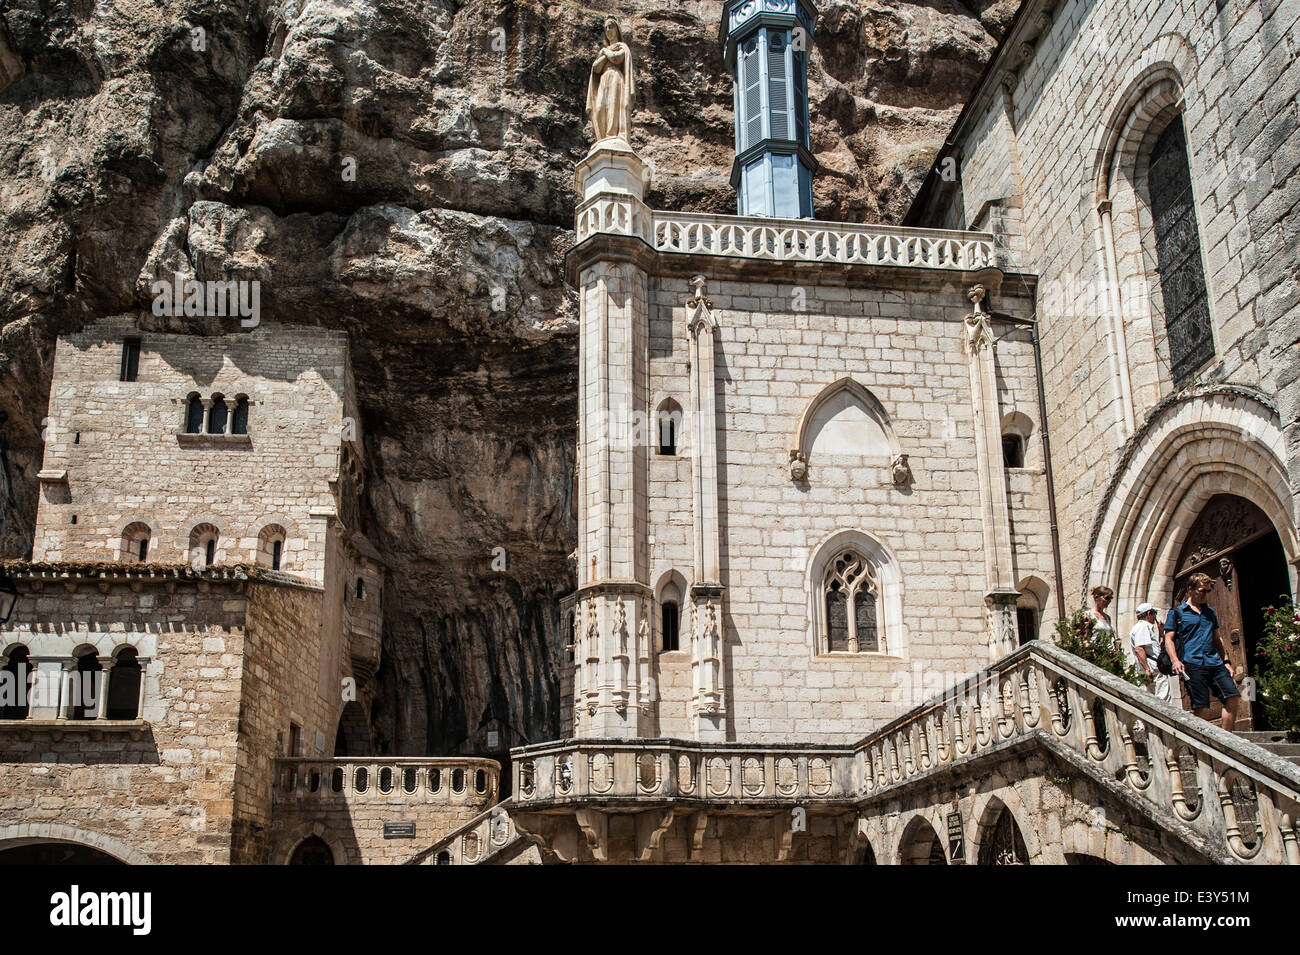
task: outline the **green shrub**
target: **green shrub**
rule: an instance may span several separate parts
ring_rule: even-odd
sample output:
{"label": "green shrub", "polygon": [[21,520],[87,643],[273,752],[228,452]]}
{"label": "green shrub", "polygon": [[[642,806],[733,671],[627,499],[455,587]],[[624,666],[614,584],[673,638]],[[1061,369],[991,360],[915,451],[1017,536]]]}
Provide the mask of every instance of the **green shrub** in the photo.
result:
{"label": "green shrub", "polygon": [[1277,730],[1284,730],[1291,734],[1300,733],[1300,614],[1294,604],[1288,602],[1282,606],[1265,608],[1265,631],[1257,649],[1260,661],[1259,671],[1256,675],[1260,701],[1263,705],[1270,725]]}
{"label": "green shrub", "polygon": [[1137,686],[1145,686],[1146,680],[1136,665],[1130,662],[1124,652],[1118,632],[1096,629],[1096,620],[1081,608],[1065,620],[1058,621],[1056,625],[1057,646]]}

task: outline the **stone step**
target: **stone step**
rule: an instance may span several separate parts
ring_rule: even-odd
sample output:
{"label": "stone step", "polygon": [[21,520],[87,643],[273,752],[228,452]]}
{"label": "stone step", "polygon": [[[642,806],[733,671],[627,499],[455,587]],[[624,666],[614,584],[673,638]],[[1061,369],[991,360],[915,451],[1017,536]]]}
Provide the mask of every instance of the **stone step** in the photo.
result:
{"label": "stone step", "polygon": [[1240,731],[1235,734],[1248,741],[1260,746],[1272,754],[1287,760],[1300,766],[1300,743],[1293,743],[1287,742],[1285,733],[1278,731]]}
{"label": "stone step", "polygon": [[1271,742],[1276,743],[1286,743],[1286,737],[1285,732],[1281,731],[1236,731],[1236,735],[1260,745]]}

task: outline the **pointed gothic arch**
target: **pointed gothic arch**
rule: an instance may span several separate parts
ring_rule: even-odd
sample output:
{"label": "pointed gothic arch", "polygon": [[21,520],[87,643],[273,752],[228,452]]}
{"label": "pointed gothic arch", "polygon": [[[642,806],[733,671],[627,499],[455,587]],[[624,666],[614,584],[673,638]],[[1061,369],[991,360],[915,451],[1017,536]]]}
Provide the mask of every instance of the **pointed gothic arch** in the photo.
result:
{"label": "pointed gothic arch", "polygon": [[888,412],[883,405],[869,389],[851,377],[844,377],[826,386],[805,408],[801,416],[792,442],[791,455],[813,464],[817,454],[848,455],[877,460],[880,465],[886,465],[902,451]]}
{"label": "pointed gothic arch", "polygon": [[1163,401],[1125,447],[1119,466],[1103,494],[1094,523],[1081,582],[1083,594],[1094,583],[1106,583],[1117,590],[1112,616],[1122,620],[1132,620],[1138,604],[1147,600],[1169,607],[1180,553],[1201,511],[1215,495],[1230,494],[1249,499],[1262,509],[1277,530],[1290,568],[1293,592],[1296,581],[1295,567],[1300,559],[1300,540],[1294,522],[1295,509],[1285,466],[1285,445],[1276,409],[1264,396],[1244,387],[1224,385],[1198,389]]}

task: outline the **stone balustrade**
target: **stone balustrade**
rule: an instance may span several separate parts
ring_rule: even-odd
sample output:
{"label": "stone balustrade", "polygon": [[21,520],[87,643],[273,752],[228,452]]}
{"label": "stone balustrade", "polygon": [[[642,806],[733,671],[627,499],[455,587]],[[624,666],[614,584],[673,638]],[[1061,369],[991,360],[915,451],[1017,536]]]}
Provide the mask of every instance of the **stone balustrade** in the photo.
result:
{"label": "stone balustrade", "polygon": [[283,758],[276,761],[276,781],[273,798],[275,804],[331,801],[419,804],[485,804],[494,800],[498,792],[500,765],[494,760],[470,758],[396,758],[371,757],[322,759],[304,758]]}
{"label": "stone balustrade", "polygon": [[1239,863],[1300,864],[1297,823],[1300,819],[1300,769],[1227,731],[1174,707],[1052,645],[1034,641],[932,703],[921,707],[867,737],[858,745],[853,776],[867,814],[873,801],[948,771],[954,764],[999,752],[1026,741],[1037,741],[1067,756],[1076,766],[1143,802],[1149,812],[1199,842],[1209,857]]}
{"label": "stone balustrade", "polygon": [[764,805],[852,799],[851,778],[853,751],[848,747],[804,747],[797,750],[779,746],[693,743],[675,740],[571,740],[560,743],[535,745],[514,751],[514,808],[523,810],[542,803],[687,800]]}
{"label": "stone balustrade", "polygon": [[1247,741],[1156,699],[1152,695],[1052,645],[1034,641],[849,747],[710,744],[673,740],[569,740],[514,750],[512,813],[548,809],[692,803],[722,807],[797,805],[852,808],[862,820],[884,811],[911,787],[919,794],[963,764],[999,760],[1035,749],[1046,749],[1147,814],[1207,858],[1223,862],[1300,865],[1300,768]]}
{"label": "stone balustrade", "polygon": [[409,860],[406,864],[441,865],[477,865],[489,863],[504,850],[512,846],[522,838],[509,813],[514,799],[508,798],[470,820]]}
{"label": "stone balustrade", "polygon": [[622,235],[640,238],[658,252],[727,256],[782,261],[972,270],[998,265],[994,236],[984,233],[828,222],[815,220],[713,215],[654,211],[635,198],[621,193],[601,192],[580,203],[576,217],[578,243],[597,234]]}

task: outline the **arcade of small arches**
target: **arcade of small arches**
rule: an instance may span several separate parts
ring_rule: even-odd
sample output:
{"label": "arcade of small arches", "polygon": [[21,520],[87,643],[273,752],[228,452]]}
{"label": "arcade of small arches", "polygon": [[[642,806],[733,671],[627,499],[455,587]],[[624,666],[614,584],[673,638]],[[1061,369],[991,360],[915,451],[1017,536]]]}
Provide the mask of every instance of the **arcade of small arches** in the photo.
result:
{"label": "arcade of small arches", "polygon": [[0,720],[25,720],[32,717],[34,703],[53,717],[65,720],[136,720],[143,710],[145,692],[144,671],[150,661],[134,647],[123,643],[104,656],[95,646],[83,645],[75,649],[69,657],[33,656],[26,644],[16,643],[5,648],[0,676]]}
{"label": "arcade of small arches", "polygon": [[[222,531],[214,521],[204,520],[193,525],[185,538],[184,547],[188,563],[197,568],[208,567],[220,561],[224,556],[221,550]],[[271,522],[259,527],[253,557],[257,565],[276,571],[289,570],[287,548],[288,532],[283,524]],[[120,561],[130,563],[142,563],[156,557],[155,528],[147,520],[137,519],[131,521],[122,530],[118,549]],[[358,597],[362,596],[363,583],[357,579]]]}
{"label": "arcade of small arches", "polygon": [[242,436],[248,434],[250,402],[248,395],[240,394],[229,398],[219,393],[206,398],[193,391],[186,398],[182,433],[189,435],[205,434]]}

